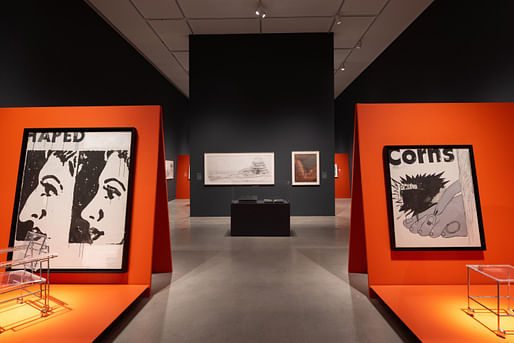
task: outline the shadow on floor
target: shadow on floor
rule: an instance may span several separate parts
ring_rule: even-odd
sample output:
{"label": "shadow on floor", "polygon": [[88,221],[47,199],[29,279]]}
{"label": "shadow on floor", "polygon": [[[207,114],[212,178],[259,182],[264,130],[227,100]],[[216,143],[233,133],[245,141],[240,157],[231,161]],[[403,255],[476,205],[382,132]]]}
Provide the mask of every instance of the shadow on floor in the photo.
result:
{"label": "shadow on floor", "polygon": [[404,342],[422,342],[415,335],[391,309],[377,296],[374,294],[375,298],[370,298],[370,301],[376,309]]}
{"label": "shadow on floor", "polygon": [[105,343],[113,342],[120,333],[129,325],[132,320],[139,312],[150,300],[150,298],[148,298],[143,295],[141,295],[115,320],[111,324],[108,328],[97,337],[94,342]]}

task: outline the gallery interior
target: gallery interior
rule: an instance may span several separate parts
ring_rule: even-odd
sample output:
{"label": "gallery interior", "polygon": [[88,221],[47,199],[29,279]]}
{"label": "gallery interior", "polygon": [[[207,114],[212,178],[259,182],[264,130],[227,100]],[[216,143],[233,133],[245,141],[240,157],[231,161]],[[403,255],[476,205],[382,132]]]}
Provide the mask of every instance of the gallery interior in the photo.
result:
{"label": "gallery interior", "polygon": [[[243,0],[97,0],[47,1],[21,0],[0,4],[0,117],[4,162],[0,172],[4,185],[0,215],[0,341],[25,342],[35,338],[72,342],[473,342],[514,341],[514,314],[510,284],[514,279],[514,255],[510,219],[514,201],[511,195],[514,121],[513,1],[503,0],[484,2],[429,0],[333,0],[313,1]],[[50,207],[60,193],[64,202]]]}

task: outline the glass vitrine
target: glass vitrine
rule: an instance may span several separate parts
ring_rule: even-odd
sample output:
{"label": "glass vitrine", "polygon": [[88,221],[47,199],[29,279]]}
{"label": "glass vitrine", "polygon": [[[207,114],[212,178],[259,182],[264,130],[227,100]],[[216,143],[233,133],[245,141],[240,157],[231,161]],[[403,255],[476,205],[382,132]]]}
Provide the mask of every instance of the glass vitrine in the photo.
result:
{"label": "glass vitrine", "polygon": [[0,263],[0,303],[16,300],[21,304],[26,296],[35,295],[41,299],[41,315],[45,316],[50,312],[49,299],[50,286],[49,279],[50,260],[58,255],[49,253],[49,248],[46,242],[46,235],[36,233],[28,231],[24,244],[16,247],[12,247],[5,249],[0,249],[1,262]]}
{"label": "glass vitrine", "polygon": [[468,306],[467,313],[473,316],[478,309],[485,310],[496,315],[497,319],[496,324],[496,330],[492,330],[499,336],[504,338],[508,331],[501,326],[501,317],[514,317],[513,303],[514,304],[511,291],[511,284],[514,280],[514,267],[507,265],[467,265],[467,288]]}

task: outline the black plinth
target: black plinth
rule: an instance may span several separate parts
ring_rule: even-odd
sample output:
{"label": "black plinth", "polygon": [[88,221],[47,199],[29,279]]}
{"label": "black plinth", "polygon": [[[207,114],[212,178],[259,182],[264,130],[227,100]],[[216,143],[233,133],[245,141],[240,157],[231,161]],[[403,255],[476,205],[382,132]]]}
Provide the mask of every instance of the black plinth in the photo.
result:
{"label": "black plinth", "polygon": [[233,201],[231,205],[231,236],[290,236],[290,205],[288,202],[282,203],[265,203],[261,201],[250,203],[241,202],[237,201]]}

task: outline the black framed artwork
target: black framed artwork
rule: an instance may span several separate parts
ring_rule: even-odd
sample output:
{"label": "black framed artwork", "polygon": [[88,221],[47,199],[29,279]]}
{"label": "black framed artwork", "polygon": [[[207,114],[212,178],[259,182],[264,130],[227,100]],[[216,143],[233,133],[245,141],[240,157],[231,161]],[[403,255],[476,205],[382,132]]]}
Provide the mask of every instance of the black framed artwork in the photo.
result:
{"label": "black framed artwork", "polygon": [[391,250],[486,250],[472,145],[412,145],[410,146],[385,146],[383,152],[388,208]]}
{"label": "black framed artwork", "polygon": [[55,253],[59,256],[52,260],[51,268],[53,272],[124,272],[127,268],[131,215],[131,201],[136,135],[136,128],[44,128],[44,129],[24,129],[15,201],[11,229],[10,246],[23,246],[27,232],[31,231],[46,234],[51,253]]}

